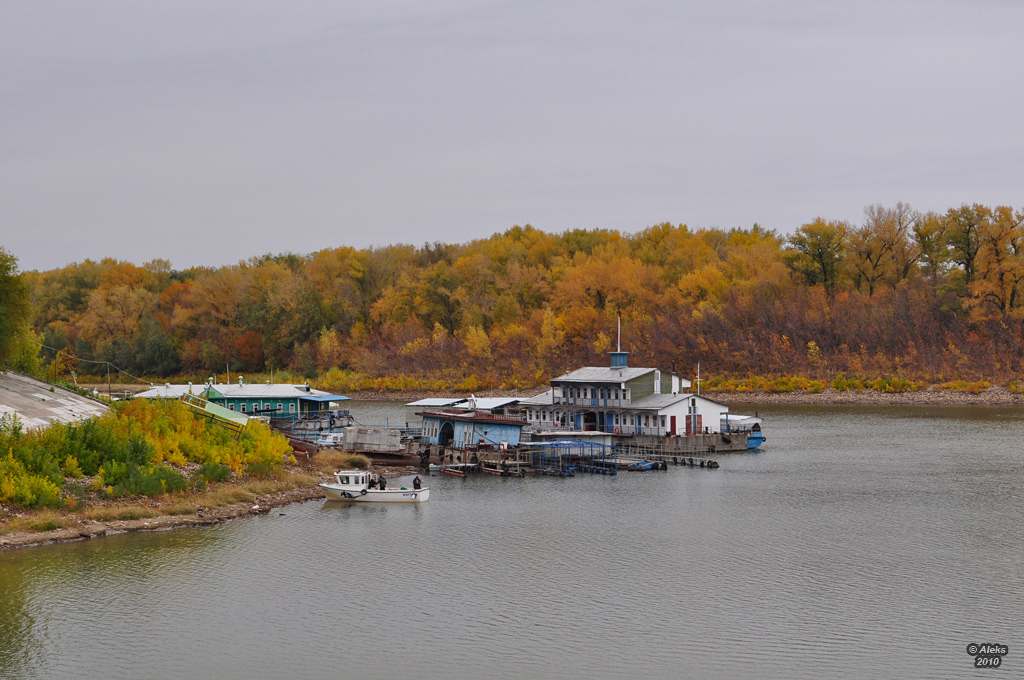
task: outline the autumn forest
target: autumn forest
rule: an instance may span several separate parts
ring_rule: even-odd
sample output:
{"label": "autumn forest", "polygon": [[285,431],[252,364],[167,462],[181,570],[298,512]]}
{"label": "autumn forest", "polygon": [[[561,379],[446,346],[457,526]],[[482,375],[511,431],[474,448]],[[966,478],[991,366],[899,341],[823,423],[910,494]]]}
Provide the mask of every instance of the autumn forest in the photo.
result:
{"label": "autumn forest", "polygon": [[22,273],[34,314],[30,339],[45,346],[38,358],[22,356],[22,363],[55,373],[101,374],[106,361],[134,376],[201,380],[230,371],[250,375],[277,370],[344,389],[486,389],[536,386],[566,369],[606,363],[621,315],[623,344],[633,365],[655,365],[691,377],[700,361],[702,373],[723,377],[802,375],[811,378],[892,376],[935,383],[953,379],[1012,381],[1024,370],[1024,210],[973,204],[925,214],[901,204],[867,207],[861,224],[817,218],[785,236],[755,225],[748,229],[696,229],[664,223],[634,234],[583,229],[550,235],[526,225],[464,244],[393,245],[359,250],[343,246],[310,254],[264,255],[231,266],[177,270],[161,259],[139,266],[110,259],[80,262],[52,271]]}

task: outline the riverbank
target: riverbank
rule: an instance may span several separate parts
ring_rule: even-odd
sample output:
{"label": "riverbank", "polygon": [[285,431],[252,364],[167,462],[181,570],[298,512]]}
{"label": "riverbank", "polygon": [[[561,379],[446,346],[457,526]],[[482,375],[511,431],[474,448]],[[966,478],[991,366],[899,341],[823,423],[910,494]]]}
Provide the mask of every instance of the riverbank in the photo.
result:
{"label": "riverbank", "polygon": [[[295,466],[286,470],[281,480],[257,480],[219,484],[215,490],[204,493],[162,499],[134,498],[115,500],[73,512],[58,512],[51,510],[13,512],[10,516],[0,519],[0,551],[45,545],[73,542],[134,531],[154,531],[219,524],[236,518],[267,513],[274,509],[293,503],[324,498],[323,492],[316,486],[319,481],[334,481],[331,476]],[[409,467],[374,467],[373,471],[392,477],[415,474],[418,469]]]}
{"label": "riverbank", "polygon": [[[999,405],[1024,404],[1024,393],[1013,393],[1003,385],[994,385],[975,394],[969,391],[944,389],[937,384],[914,391],[891,393],[868,389],[840,391],[830,387],[818,392],[796,390],[788,392],[702,390],[702,396],[727,404],[731,402],[763,404],[827,404],[842,405],[857,404],[954,405]],[[370,390],[350,392],[346,394],[351,400],[381,402],[401,402],[408,403],[427,398],[469,398],[469,393],[430,391],[382,391]],[[475,397],[525,399],[543,392],[543,387],[530,390],[488,390],[475,393]],[[123,385],[119,388],[148,389],[148,385]]]}
{"label": "riverbank", "polygon": [[853,390],[839,391],[830,387],[818,393],[799,391],[775,393],[761,391],[757,392],[702,392],[702,396],[724,403],[783,404],[861,405],[1024,405],[1024,394],[1012,393],[1004,386],[993,386],[976,394],[970,392],[931,388],[899,393],[886,393],[873,390]]}
{"label": "riverbank", "polygon": [[[1024,394],[1010,392],[1005,386],[993,386],[976,394],[966,391],[956,391],[932,386],[920,390],[897,393],[886,393],[868,389],[839,391],[829,387],[820,392],[797,391],[776,393],[763,391],[723,391],[703,390],[701,394],[710,399],[724,403],[783,404],[821,404],[848,405],[852,404],[959,405],[995,405],[1024,404]],[[426,398],[467,398],[466,394],[442,392],[387,392],[366,391],[349,393],[350,399],[365,401],[393,401],[410,402]],[[493,390],[475,394],[479,397],[527,398],[541,391],[531,392],[508,390]]]}

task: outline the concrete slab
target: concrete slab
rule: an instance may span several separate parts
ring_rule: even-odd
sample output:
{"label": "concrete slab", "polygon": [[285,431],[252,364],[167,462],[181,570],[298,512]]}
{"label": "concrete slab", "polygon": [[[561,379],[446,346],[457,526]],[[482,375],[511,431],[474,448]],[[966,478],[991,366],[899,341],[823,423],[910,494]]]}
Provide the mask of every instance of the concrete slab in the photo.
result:
{"label": "concrete slab", "polygon": [[71,422],[97,416],[108,411],[107,405],[92,399],[84,397],[63,388],[55,387],[53,392],[49,391],[50,387],[47,383],[18,373],[0,373],[0,413],[16,413],[27,430],[46,426],[53,420],[64,422]]}

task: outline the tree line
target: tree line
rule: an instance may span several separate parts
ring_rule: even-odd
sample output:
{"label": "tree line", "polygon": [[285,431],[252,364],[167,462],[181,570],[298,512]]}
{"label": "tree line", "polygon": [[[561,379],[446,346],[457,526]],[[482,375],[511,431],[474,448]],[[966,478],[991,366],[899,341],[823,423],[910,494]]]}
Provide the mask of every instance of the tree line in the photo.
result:
{"label": "tree line", "polygon": [[31,305],[33,339],[45,347],[38,359],[56,372],[83,360],[109,362],[136,375],[153,377],[221,375],[224,371],[256,373],[285,369],[308,378],[354,374],[376,378],[429,377],[471,387],[531,386],[581,365],[605,365],[621,316],[623,344],[633,365],[654,365],[691,375],[699,361],[703,371],[719,375],[894,375],[934,381],[962,378],[1010,379],[1021,374],[1024,333],[1024,209],[967,204],[941,212],[919,212],[901,203],[868,206],[860,224],[817,217],[786,237],[762,227],[719,229],[661,223],[634,234],[610,230],[575,230],[550,235],[527,225],[463,244],[393,245],[362,249],[340,247],[307,254],[262,255],[230,266],[176,270],[164,259],[138,265],[109,259],[79,262],[56,270],[24,272],[18,277]]}

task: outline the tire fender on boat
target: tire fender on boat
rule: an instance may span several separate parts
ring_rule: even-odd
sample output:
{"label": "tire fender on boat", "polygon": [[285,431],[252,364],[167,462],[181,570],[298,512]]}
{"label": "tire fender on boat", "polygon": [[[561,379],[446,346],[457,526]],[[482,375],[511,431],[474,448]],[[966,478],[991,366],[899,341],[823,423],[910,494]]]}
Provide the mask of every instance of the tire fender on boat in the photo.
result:
{"label": "tire fender on boat", "polygon": [[367,489],[363,489],[360,491],[360,495],[365,495],[368,493]]}

